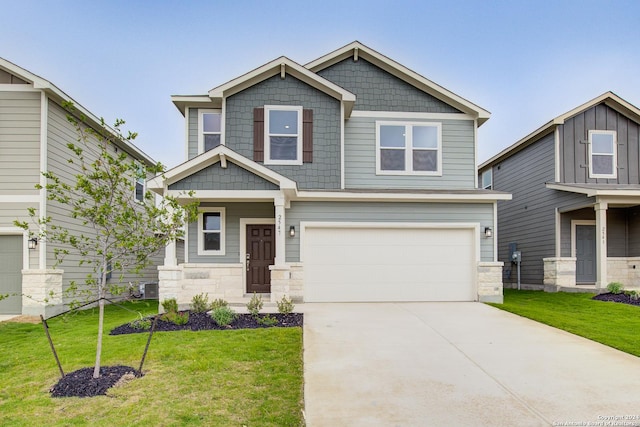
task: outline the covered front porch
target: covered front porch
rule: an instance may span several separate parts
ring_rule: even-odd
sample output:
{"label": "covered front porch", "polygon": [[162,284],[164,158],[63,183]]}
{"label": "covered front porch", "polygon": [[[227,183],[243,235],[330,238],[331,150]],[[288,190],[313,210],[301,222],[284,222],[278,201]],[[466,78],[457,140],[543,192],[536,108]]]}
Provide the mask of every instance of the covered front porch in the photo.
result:
{"label": "covered front porch", "polygon": [[612,282],[619,282],[627,289],[640,289],[640,190],[639,186],[599,184],[546,184],[550,188],[586,195],[585,202],[556,208],[556,257],[544,259],[544,283],[546,291],[571,290],[591,290],[595,292],[606,292],[607,285]]}

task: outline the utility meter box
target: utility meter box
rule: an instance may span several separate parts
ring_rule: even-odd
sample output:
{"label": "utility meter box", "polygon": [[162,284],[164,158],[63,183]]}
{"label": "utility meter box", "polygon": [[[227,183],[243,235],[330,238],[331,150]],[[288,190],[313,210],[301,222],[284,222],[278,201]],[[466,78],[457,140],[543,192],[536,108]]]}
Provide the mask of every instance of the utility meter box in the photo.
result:
{"label": "utility meter box", "polygon": [[515,263],[520,263],[521,261],[521,251],[513,251],[512,255],[512,259],[511,261]]}

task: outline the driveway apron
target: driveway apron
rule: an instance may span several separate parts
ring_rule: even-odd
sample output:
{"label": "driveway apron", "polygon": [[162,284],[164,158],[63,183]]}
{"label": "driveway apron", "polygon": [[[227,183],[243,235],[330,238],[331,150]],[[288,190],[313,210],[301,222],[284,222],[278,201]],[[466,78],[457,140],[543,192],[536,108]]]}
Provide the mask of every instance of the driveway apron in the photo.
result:
{"label": "driveway apron", "polygon": [[594,342],[479,303],[306,303],[304,307],[305,414],[308,427],[335,426],[515,426],[612,425],[640,426],[640,359]]}

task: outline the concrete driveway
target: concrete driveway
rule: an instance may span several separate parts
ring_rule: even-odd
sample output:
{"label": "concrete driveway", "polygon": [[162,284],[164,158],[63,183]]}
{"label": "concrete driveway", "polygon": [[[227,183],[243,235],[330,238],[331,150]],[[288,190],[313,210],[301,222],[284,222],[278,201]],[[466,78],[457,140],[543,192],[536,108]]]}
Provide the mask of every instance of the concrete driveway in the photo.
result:
{"label": "concrete driveway", "polygon": [[331,304],[306,303],[304,307],[305,413],[308,427],[333,426],[550,426],[570,425],[640,426],[640,359],[605,346],[479,303],[377,303]]}

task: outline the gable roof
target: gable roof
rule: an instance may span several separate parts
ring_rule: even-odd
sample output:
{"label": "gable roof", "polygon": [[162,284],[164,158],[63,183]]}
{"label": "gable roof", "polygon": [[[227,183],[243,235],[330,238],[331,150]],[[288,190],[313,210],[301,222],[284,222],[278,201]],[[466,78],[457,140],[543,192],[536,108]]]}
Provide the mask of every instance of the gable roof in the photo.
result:
{"label": "gable roof", "polygon": [[277,185],[284,190],[295,190],[297,187],[295,182],[262,165],[255,162],[243,156],[223,145],[218,146],[183,163],[162,174],[155,177],[147,181],[147,185],[149,189],[159,194],[163,194],[164,190],[170,185],[183,179],[211,165],[219,162],[224,166],[227,160],[231,161],[246,170],[264,179]]}
{"label": "gable roof", "polygon": [[[84,115],[91,126],[96,127],[101,127],[101,119],[96,116],[67,94],[49,81],[3,58],[0,58],[0,68],[8,72],[33,85],[33,88],[42,90],[52,99],[59,104],[65,101],[72,102],[78,113]],[[145,162],[149,165],[155,164],[154,160],[133,144],[120,140],[119,146],[137,159]],[[114,135],[116,135],[115,130],[105,124],[105,128]]]}
{"label": "gable roof", "polygon": [[172,100],[178,109],[184,114],[184,109],[188,103],[201,103],[203,107],[210,106],[218,109],[222,103],[222,99],[239,92],[278,74],[283,77],[288,74],[344,103],[346,116],[349,117],[356,99],[355,95],[284,56],[282,56],[228,82],[209,90],[208,96],[172,96]]}
{"label": "gable roof", "polygon": [[476,118],[479,126],[488,120],[491,114],[490,112],[463,98],[395,61],[387,57],[357,41],[355,41],[347,45],[306,64],[305,67],[315,73],[350,57],[358,58],[360,57],[411,85],[460,110]]}
{"label": "gable roof", "polygon": [[555,131],[556,127],[565,123],[565,121],[599,104],[603,103],[613,109],[639,123],[640,123],[640,109],[612,92],[608,91],[597,97],[567,112],[556,117],[492,157],[478,166],[478,170],[483,169],[490,165],[498,162],[520,151],[551,132]]}

